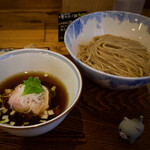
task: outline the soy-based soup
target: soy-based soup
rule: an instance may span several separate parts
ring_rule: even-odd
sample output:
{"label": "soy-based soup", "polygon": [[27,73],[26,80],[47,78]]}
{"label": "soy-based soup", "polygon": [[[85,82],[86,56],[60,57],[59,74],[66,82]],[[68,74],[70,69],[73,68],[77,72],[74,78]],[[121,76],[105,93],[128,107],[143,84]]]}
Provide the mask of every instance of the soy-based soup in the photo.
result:
{"label": "soy-based soup", "polygon": [[[51,119],[57,116],[65,110],[67,106],[68,102],[68,95],[67,91],[65,87],[61,81],[55,77],[51,75],[41,72],[22,72],[24,73],[19,73],[12,76],[6,79],[2,82],[0,84],[0,123],[2,123],[17,126],[21,126],[37,124]],[[43,114],[37,115],[35,115],[32,111],[28,113],[24,113],[16,111],[8,102],[8,101],[10,98],[10,96],[16,87],[17,86],[23,83],[24,79],[26,82],[29,78],[30,77],[34,78],[32,79],[38,78],[41,82],[42,86],[46,87],[48,89],[49,93],[49,97],[50,99],[48,104],[49,106],[45,111],[44,109]]]}

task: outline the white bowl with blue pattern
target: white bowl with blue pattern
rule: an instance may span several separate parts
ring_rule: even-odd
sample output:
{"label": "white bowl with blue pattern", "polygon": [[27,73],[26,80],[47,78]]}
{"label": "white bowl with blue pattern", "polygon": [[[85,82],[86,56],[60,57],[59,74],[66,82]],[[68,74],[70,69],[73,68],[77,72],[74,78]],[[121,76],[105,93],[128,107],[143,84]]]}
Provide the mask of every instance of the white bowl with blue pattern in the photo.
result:
{"label": "white bowl with blue pattern", "polygon": [[131,89],[138,88],[144,86],[149,83],[150,83],[150,76],[144,77],[122,77],[109,74],[99,71],[90,67],[82,62],[76,57],[77,53],[78,45],[82,43],[83,44],[89,42],[95,36],[107,34],[113,34],[111,35],[121,36],[132,39],[138,41],[142,44],[148,49],[150,49],[150,18],[142,16],[142,15],[130,13],[129,12],[111,11],[105,11],[103,12],[99,12],[88,14],[77,19],[69,25],[65,33],[64,39],[66,47],[69,53],[75,61],[77,65],[81,68],[84,74],[90,79],[96,83],[103,86],[113,89],[123,90],[124,89]]}

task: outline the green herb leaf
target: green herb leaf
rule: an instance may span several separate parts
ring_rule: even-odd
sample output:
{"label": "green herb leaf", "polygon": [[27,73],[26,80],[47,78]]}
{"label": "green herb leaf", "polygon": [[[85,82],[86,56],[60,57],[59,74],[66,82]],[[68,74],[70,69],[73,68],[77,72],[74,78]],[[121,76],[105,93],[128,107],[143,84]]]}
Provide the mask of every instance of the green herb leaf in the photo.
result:
{"label": "green herb leaf", "polygon": [[25,80],[23,81],[25,86],[24,92],[20,95],[23,96],[29,94],[33,94],[33,93],[37,94],[41,94],[39,93],[44,92],[44,90],[41,84],[41,80],[40,82],[39,78],[35,77],[34,78],[31,76],[27,79],[29,80]]}

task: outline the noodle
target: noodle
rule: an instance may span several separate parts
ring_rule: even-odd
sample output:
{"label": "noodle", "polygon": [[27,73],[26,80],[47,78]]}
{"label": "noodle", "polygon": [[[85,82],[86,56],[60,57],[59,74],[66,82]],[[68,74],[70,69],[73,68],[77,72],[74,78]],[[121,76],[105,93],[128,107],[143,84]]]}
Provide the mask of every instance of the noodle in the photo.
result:
{"label": "noodle", "polygon": [[149,55],[147,50],[143,45],[136,41],[132,40],[119,36],[114,36],[109,34],[105,34],[107,35],[93,37],[95,38],[86,45],[79,45],[79,50],[77,56],[78,59],[90,66],[100,71],[111,74],[119,76],[132,77],[139,77],[148,76],[149,74]]}

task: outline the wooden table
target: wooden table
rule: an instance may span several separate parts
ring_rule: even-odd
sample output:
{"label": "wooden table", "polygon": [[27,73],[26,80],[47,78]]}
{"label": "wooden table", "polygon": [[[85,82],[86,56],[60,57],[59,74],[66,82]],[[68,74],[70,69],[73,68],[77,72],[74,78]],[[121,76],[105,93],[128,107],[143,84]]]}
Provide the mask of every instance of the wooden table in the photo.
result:
{"label": "wooden table", "polygon": [[[19,137],[11,135],[1,130],[0,131],[0,150],[10,149],[21,150],[28,150],[32,149],[40,150],[44,150],[48,149],[53,150],[99,150],[124,150],[122,149],[149,150],[150,148],[150,94],[147,87],[143,87],[138,89],[127,91],[118,91],[106,89],[96,85],[83,76],[83,89],[82,94],[77,104],[62,123],[53,130],[43,135],[36,137]],[[32,43],[40,48],[44,48],[52,50],[69,57],[68,53],[63,42],[58,42],[58,30],[57,13],[52,13],[38,12],[34,13],[16,12],[0,13],[0,48],[23,48],[27,45]],[[137,117],[140,115],[144,115],[144,120],[145,130],[140,138],[136,140],[134,144],[130,144],[120,138],[118,131],[118,125],[122,120],[124,116],[131,118]]]}

